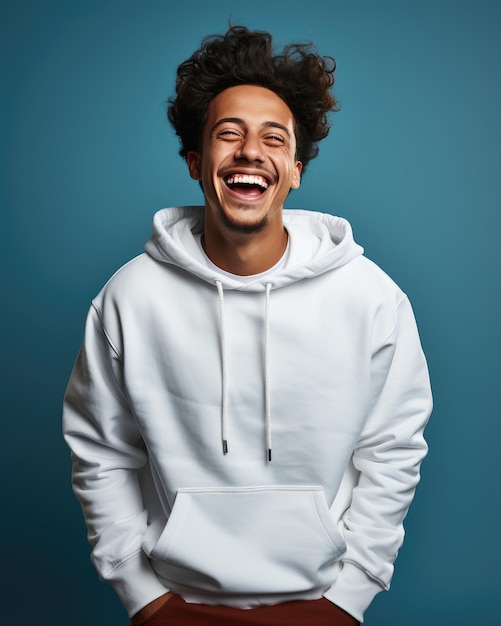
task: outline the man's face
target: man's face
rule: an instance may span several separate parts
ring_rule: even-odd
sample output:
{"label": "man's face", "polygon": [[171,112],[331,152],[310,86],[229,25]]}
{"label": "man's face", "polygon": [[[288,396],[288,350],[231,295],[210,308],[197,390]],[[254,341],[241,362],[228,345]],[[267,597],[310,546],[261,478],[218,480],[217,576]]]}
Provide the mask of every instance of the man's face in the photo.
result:
{"label": "man's face", "polygon": [[282,228],[282,207],[290,189],[299,187],[300,182],[301,164],[296,158],[296,142],[292,112],[283,100],[273,92],[263,87],[251,85],[241,85],[226,89],[215,97],[208,108],[208,118],[204,128],[201,151],[188,153],[187,160],[192,178],[202,181],[206,202],[206,227],[251,234],[269,227]]}

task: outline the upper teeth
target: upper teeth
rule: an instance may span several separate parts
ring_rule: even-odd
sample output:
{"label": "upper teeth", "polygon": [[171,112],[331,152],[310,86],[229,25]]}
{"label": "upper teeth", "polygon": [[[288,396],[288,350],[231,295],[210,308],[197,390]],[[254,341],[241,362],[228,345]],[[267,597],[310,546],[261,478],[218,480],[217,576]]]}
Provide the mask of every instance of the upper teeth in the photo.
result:
{"label": "upper teeth", "polygon": [[257,185],[265,189],[268,187],[268,183],[265,178],[258,175],[236,174],[230,176],[227,180],[227,184],[242,184]]}

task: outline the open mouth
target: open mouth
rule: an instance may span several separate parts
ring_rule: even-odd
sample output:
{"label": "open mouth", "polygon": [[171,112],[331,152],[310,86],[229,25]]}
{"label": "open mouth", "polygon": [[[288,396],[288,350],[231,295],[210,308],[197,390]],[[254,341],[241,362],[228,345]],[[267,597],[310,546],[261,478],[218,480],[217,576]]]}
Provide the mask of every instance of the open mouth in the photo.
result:
{"label": "open mouth", "polygon": [[244,195],[249,198],[254,198],[259,197],[269,188],[269,181],[263,176],[254,174],[250,174],[234,173],[236,174],[231,174],[224,179],[224,181],[228,188],[239,195]]}

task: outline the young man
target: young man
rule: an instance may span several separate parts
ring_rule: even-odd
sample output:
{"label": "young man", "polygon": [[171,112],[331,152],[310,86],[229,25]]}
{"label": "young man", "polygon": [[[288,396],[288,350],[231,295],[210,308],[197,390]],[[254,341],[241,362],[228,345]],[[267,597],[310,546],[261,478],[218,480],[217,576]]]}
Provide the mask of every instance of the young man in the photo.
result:
{"label": "young man", "polygon": [[188,624],[357,625],[376,593],[389,587],[394,560],[403,538],[402,524],[419,478],[419,465],[427,450],[422,434],[431,409],[429,379],[412,312],[406,296],[381,270],[363,256],[346,220],[315,212],[283,210],[283,203],[329,131],[326,115],[337,107],[331,92],[335,63],[306,46],[294,45],[274,57],[270,35],[233,26],[224,36],[205,39],[200,50],[178,68],[177,97],[170,103],[169,118],[179,136],[191,177],[202,184],[206,206],[165,209],[157,213],[147,251],[117,272],[94,301],[88,318],[84,342],[65,396],[64,431],[74,459],[73,486],[82,504],[98,573],[115,587],[135,626]]}

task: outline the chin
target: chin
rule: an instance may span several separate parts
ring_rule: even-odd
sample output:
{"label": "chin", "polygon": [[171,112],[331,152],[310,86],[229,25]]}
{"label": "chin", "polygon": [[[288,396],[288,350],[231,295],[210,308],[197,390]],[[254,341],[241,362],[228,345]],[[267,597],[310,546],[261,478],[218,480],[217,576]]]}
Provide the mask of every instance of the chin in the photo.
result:
{"label": "chin", "polygon": [[235,219],[223,211],[220,213],[222,222],[227,229],[233,232],[245,234],[253,234],[258,233],[265,229],[268,224],[268,215],[252,220]]}

